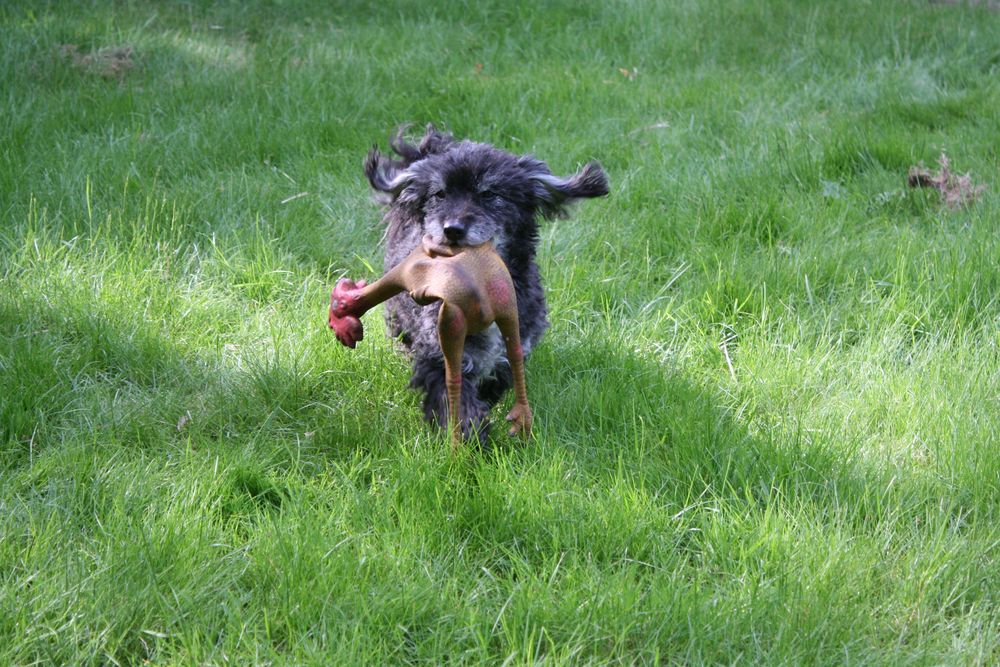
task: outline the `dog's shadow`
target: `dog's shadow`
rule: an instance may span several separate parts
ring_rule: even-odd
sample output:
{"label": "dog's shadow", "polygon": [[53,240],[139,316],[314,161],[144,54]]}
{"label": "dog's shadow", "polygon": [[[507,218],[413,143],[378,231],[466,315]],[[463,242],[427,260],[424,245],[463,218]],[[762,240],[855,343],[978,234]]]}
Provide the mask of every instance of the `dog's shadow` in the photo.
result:
{"label": "dog's shadow", "polygon": [[[224,456],[246,476],[269,483],[268,471],[340,466],[362,457],[378,460],[411,450],[424,459],[446,461],[447,438],[421,420],[418,394],[406,388],[409,367],[388,341],[371,344],[363,354],[342,350],[318,319],[314,331],[298,342],[302,352],[249,358],[238,367],[220,363],[217,357],[178,343],[152,323],[136,323],[97,302],[63,301],[54,293],[44,300],[22,296],[4,304],[5,334],[12,364],[5,383],[5,465],[20,468],[57,448],[96,431],[122,456],[174,455],[182,442],[191,442],[208,457]],[[754,429],[723,402],[720,390],[694,380],[669,360],[615,336],[574,337],[549,335],[528,361],[528,393],[537,418],[534,436],[527,442],[507,436],[502,416],[512,398],[508,395],[494,411],[493,434],[485,447],[468,451],[472,459],[461,477],[469,482],[474,495],[487,470],[504,473],[561,459],[597,486],[613,485],[623,478],[678,502],[706,493],[765,505],[776,498],[815,505],[854,503],[863,508],[873,485],[886,489],[884,474],[847,459],[830,447],[812,446],[805,431]],[[894,484],[892,493],[908,493],[905,480]],[[511,517],[495,517],[494,529]]]}
{"label": "dog's shadow", "polygon": [[[889,475],[865,466],[840,451],[813,442],[808,430],[779,424],[763,415],[753,424],[746,415],[740,415],[720,389],[693,379],[660,351],[601,336],[577,339],[552,336],[533,352],[534,358],[528,365],[529,396],[537,416],[537,457],[556,451],[592,479],[611,483],[624,477],[678,502],[707,493],[743,504],[750,502],[764,506],[780,497],[783,502],[806,503],[821,511],[826,506],[855,502],[863,508],[869,501],[872,487],[890,488]],[[518,446],[508,441],[502,445],[506,450]]]}

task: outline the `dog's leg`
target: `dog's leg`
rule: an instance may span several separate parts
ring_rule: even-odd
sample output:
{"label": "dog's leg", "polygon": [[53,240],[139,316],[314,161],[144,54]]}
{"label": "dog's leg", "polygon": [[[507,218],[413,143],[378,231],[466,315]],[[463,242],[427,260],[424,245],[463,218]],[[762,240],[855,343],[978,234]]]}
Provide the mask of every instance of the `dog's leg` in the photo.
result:
{"label": "dog's leg", "polygon": [[501,358],[496,364],[492,370],[490,375],[480,381],[478,388],[479,397],[488,405],[492,406],[499,402],[507,391],[513,386],[513,382],[512,367],[507,359]]}
{"label": "dog's leg", "polygon": [[[423,393],[422,409],[425,420],[431,424],[435,424],[445,431],[449,429],[449,409],[443,357],[416,359],[409,387]],[[488,441],[490,426],[488,416],[491,405],[483,400],[477,391],[476,378],[463,373],[460,414],[463,437],[468,441],[477,438],[481,444]]]}
{"label": "dog's leg", "polygon": [[414,360],[413,371],[409,384],[410,388],[422,392],[424,396],[422,404],[425,420],[430,423],[435,423],[443,429],[447,429],[447,398],[443,357],[418,357]]}
{"label": "dog's leg", "polygon": [[462,357],[467,329],[466,317],[460,308],[447,302],[443,302],[439,313],[438,328],[439,339],[445,362],[445,377],[448,401],[449,417],[449,427],[453,451],[457,449],[462,440],[460,414],[462,383]]}

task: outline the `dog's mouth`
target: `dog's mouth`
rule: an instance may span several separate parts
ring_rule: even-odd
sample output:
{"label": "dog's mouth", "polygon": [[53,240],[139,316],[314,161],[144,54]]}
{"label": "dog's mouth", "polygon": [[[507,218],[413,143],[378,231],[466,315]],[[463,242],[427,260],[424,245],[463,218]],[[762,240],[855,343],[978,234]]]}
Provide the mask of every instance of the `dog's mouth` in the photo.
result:
{"label": "dog's mouth", "polygon": [[439,244],[445,247],[457,249],[476,247],[495,239],[491,237],[472,236],[466,235],[459,239],[448,239],[447,237],[441,238]]}
{"label": "dog's mouth", "polygon": [[469,247],[477,244],[467,234],[463,234],[461,237],[455,238],[451,238],[446,235],[439,236],[438,243],[443,246],[456,248],[463,247]]}
{"label": "dog's mouth", "polygon": [[422,245],[425,253],[431,257],[438,256],[453,256],[462,250],[464,244],[460,241],[450,241],[446,239],[439,241],[435,240],[429,233],[422,238]]}

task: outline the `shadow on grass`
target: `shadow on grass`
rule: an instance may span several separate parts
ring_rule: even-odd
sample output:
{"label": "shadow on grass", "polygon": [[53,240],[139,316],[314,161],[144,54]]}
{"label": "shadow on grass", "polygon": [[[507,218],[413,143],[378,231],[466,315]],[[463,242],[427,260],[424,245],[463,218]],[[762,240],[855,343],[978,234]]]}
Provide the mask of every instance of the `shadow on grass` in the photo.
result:
{"label": "shadow on grass", "polygon": [[[886,629],[878,609],[905,601],[910,593],[898,593],[900,564],[917,560],[924,541],[976,554],[986,546],[944,541],[941,532],[969,518],[969,509],[915,479],[864,465],[847,444],[790,427],[768,431],[750,427],[720,400],[718,392],[664,363],[602,337],[575,341],[553,337],[535,351],[529,366],[529,392],[538,417],[537,439],[527,445],[509,444],[469,465],[460,483],[443,475],[429,484],[402,485],[409,505],[429,497],[415,514],[449,519],[442,527],[446,543],[462,545],[468,563],[512,585],[512,616],[546,628],[546,649],[554,652],[581,639],[617,634],[626,644],[646,650],[653,645],[697,648],[705,663],[724,662],[747,647],[734,637],[765,636],[761,653],[803,650],[803,637],[780,637],[788,622],[823,631],[830,644],[819,652],[832,660],[848,645],[860,650]],[[973,571],[963,600],[949,598],[949,584],[936,585],[926,608],[950,606],[958,615],[989,601],[989,576]],[[610,649],[590,640],[578,656],[605,657]],[[964,582],[966,576],[958,568],[948,576]],[[861,608],[872,617],[859,624]],[[497,653],[504,644],[494,636]],[[886,561],[873,567],[872,557]]]}
{"label": "shadow on grass", "polygon": [[22,294],[0,301],[0,356],[5,372],[0,375],[0,438],[4,442],[3,463],[17,467],[68,440],[93,437],[116,446],[154,452],[196,446],[246,449],[268,440],[302,452],[322,452],[350,458],[358,429],[329,427],[352,424],[365,394],[351,391],[347,378],[362,375],[363,358],[345,356],[337,360],[338,369],[322,366],[333,345],[318,322],[305,355],[274,345],[272,349],[254,350],[235,360],[176,341],[157,323],[79,293],[50,292],[45,298]]}
{"label": "shadow on grass", "polygon": [[[387,454],[395,447],[386,432],[405,439],[414,434],[432,448],[441,435],[421,426],[416,396],[405,388],[406,361],[382,347],[377,350],[391,356],[373,378],[370,354],[336,354],[337,345],[321,327],[302,343],[309,350],[279,354],[278,349],[233,366],[175,343],[154,324],[109,310],[106,304],[20,296],[0,304],[6,372],[0,378],[0,431],[6,444],[2,461],[15,468],[74,434],[98,433],[109,442],[158,451],[187,445],[257,450],[256,443],[267,441],[284,446],[264,448],[269,465],[283,468],[305,455],[314,466],[350,460],[358,454]],[[536,441],[528,445],[507,436],[499,420],[478,460],[511,457],[529,466],[555,456],[589,484],[612,485],[623,480],[680,507],[706,495],[764,506],[772,502],[813,503],[823,512],[849,506],[860,523],[876,522],[906,497],[919,498],[919,480],[898,480],[853,458],[852,445],[790,427],[752,430],[720,402],[719,394],[664,362],[600,336],[576,342],[551,336],[528,363],[529,396],[537,416]]]}
{"label": "shadow on grass", "polygon": [[[537,350],[528,367],[530,396],[538,418],[537,442],[521,449],[519,444],[501,443],[498,448],[527,470],[548,469],[535,490],[514,477],[479,475],[477,492],[494,496],[463,513],[466,528],[490,551],[501,541],[528,558],[575,545],[603,545],[591,553],[597,562],[612,562],[625,556],[654,563],[696,536],[679,530],[677,520],[690,510],[735,508],[749,516],[780,509],[838,523],[863,533],[875,532],[881,523],[920,515],[938,501],[922,481],[863,464],[850,443],[836,441],[835,436],[807,432],[794,426],[752,428],[721,402],[720,393],[664,363],[599,337],[574,342],[551,338]],[[650,520],[638,519],[643,514],[623,509],[629,504],[648,505]]]}
{"label": "shadow on grass", "polygon": [[[418,423],[416,400],[385,408],[405,392],[405,365],[379,364],[387,377],[372,377],[372,352],[337,356],[335,375],[325,372],[333,344],[324,330],[301,343],[316,355],[271,357],[260,368],[220,371],[218,363],[192,352],[170,335],[92,301],[61,301],[57,295],[50,301],[26,298],[1,302],[4,364],[12,358],[17,373],[2,375],[2,394],[27,402],[4,404],[5,464],[14,475],[12,494],[50,493],[54,482],[77,490],[61,500],[78,524],[74,539],[98,531],[101,519],[141,523],[154,506],[162,512],[178,489],[192,496],[190,511],[224,529],[226,538],[280,554],[285,544],[307,555],[290,583],[273,576],[275,561],[250,555],[254,576],[225,583],[229,593],[273,604],[270,595],[302,601],[302,611],[270,610],[296,619],[281,631],[291,639],[325,626],[326,589],[342,591],[347,618],[368,619],[404,636],[392,656],[419,651],[443,628],[460,644],[455,604],[482,626],[491,656],[508,652],[522,630],[496,627],[505,611],[527,627],[545,626],[547,651],[612,632],[638,648],[699,646],[718,662],[742,649],[724,644],[763,630],[779,630],[788,619],[785,589],[777,586],[748,613],[744,576],[761,590],[779,575],[797,578],[823,550],[804,548],[803,541],[843,530],[861,537],[878,533],[880,523],[918,517],[932,496],[918,497],[914,480],[892,480],[844,456],[839,446],[792,431],[754,432],[721,403],[715,391],[647,353],[609,335],[576,340],[552,335],[529,362],[529,393],[539,419],[536,439],[526,444],[497,437],[495,450],[451,458],[442,438],[418,436],[412,450],[398,441]],[[118,660],[149,656],[134,620],[123,617],[112,621],[127,639],[114,650]],[[133,481],[122,469],[158,470],[126,507],[118,500]],[[848,638],[858,606],[834,609],[815,624],[832,623]],[[33,453],[53,460],[33,463],[21,435],[33,419],[38,426]],[[629,649],[587,641],[583,654],[598,658]],[[429,565],[449,593],[412,581]],[[278,655],[294,651],[282,638],[270,645]],[[824,582],[821,591],[852,590],[838,581]],[[118,471],[102,483],[102,467],[113,464]],[[88,449],[62,455],[59,448],[78,448],[82,438]],[[335,526],[321,522],[327,512],[339,516]],[[153,613],[139,598],[129,598],[138,609]],[[975,588],[963,603],[986,596]],[[194,405],[189,422],[177,421]],[[329,569],[329,554],[341,569]]]}

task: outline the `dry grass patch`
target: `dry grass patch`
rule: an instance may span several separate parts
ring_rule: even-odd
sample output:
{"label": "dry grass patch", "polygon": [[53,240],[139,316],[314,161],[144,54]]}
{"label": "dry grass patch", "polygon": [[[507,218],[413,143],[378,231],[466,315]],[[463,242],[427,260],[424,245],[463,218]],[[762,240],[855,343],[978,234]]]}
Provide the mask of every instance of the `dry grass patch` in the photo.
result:
{"label": "dry grass patch", "polygon": [[136,66],[135,51],[134,47],[130,45],[103,47],[83,54],[76,44],[64,44],[59,47],[59,52],[62,57],[71,63],[73,67],[90,74],[120,81]]}
{"label": "dry grass patch", "polygon": [[922,187],[927,187],[935,189],[940,193],[943,203],[948,207],[954,209],[975,201],[986,188],[985,184],[974,184],[970,172],[963,175],[956,175],[950,171],[950,161],[943,151],[938,160],[940,169],[937,174],[924,167],[922,163],[911,167],[908,176],[908,183],[911,188]]}

